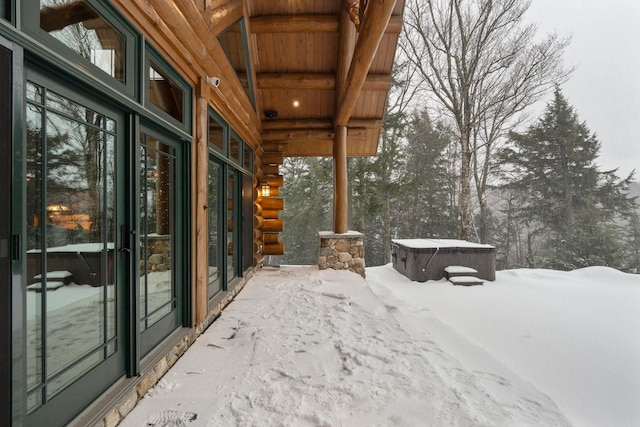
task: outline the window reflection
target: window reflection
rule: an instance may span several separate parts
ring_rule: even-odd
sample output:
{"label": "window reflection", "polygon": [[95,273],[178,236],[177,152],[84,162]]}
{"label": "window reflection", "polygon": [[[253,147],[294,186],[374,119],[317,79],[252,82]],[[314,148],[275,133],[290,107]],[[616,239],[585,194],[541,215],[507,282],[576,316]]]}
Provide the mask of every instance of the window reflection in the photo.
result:
{"label": "window reflection", "polygon": [[224,128],[216,119],[210,112],[209,114],[209,123],[208,138],[209,144],[213,146],[222,152],[224,152],[225,141],[224,136]]}
{"label": "window reflection", "polygon": [[140,179],[140,218],[141,230],[140,297],[141,331],[146,330],[175,309],[176,293],[172,253],[174,245],[173,232],[175,217],[174,204],[175,150],[162,142],[142,133],[140,152],[141,156]]}
{"label": "window reflection", "polygon": [[112,77],[125,84],[125,37],[83,0],[40,0],[40,28],[55,38]]}
{"label": "window reflection", "polygon": [[208,284],[209,288],[208,292],[209,298],[215,296],[218,292],[222,290],[222,284],[220,266],[220,257],[219,250],[221,237],[219,233],[219,222],[218,218],[220,190],[220,182],[221,168],[220,164],[210,159],[209,161],[208,184],[208,247],[208,263],[209,267],[208,276]]}
{"label": "window reflection", "polygon": [[237,225],[235,219],[236,206],[237,180],[236,171],[229,171],[227,179],[227,216],[226,220],[227,224],[227,284],[236,277],[237,243],[235,238]]}
{"label": "window reflection", "polygon": [[26,296],[28,409],[33,410],[115,352],[116,316],[114,249],[115,235],[115,152],[116,138],[114,121],[95,111],[35,84],[28,83],[26,184],[27,188],[27,289]]}
{"label": "window reflection", "polygon": [[229,140],[229,157],[239,163],[240,159],[242,142],[234,135],[236,134],[231,133]]}
{"label": "window reflection", "polygon": [[177,120],[183,122],[183,102],[184,94],[182,89],[174,82],[158,69],[152,62],[149,68],[149,100],[152,104],[161,109]]}
{"label": "window reflection", "polygon": [[221,33],[217,37],[226,55],[237,74],[240,81],[251,102],[254,102],[254,96],[250,82],[248,70],[249,66],[246,44],[246,38],[242,19],[239,20],[226,29]]}

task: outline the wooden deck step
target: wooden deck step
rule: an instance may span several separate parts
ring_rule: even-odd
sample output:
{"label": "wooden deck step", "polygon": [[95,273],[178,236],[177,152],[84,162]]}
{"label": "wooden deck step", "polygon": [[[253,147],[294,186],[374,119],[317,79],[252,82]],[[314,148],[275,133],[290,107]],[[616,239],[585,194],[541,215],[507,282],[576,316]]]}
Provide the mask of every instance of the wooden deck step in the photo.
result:
{"label": "wooden deck step", "polygon": [[445,273],[445,277],[448,278],[460,276],[471,276],[476,277],[478,273],[477,270],[470,267],[462,266],[448,266],[444,269]]}
{"label": "wooden deck step", "polygon": [[453,277],[449,277],[449,281],[455,285],[469,286],[478,285],[482,285],[484,281],[474,276],[455,276]]}

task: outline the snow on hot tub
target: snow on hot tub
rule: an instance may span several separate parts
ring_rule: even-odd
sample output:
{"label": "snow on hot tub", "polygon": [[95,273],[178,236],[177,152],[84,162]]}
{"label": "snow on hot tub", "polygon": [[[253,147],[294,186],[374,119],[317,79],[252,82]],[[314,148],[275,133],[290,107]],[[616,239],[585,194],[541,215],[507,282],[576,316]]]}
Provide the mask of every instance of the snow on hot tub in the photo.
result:
{"label": "snow on hot tub", "polygon": [[422,282],[429,280],[438,280],[444,277],[446,266],[465,266],[477,270],[479,278],[491,281],[495,280],[495,259],[496,251],[494,246],[469,242],[464,240],[444,239],[392,239],[392,257],[393,267],[411,280]]}

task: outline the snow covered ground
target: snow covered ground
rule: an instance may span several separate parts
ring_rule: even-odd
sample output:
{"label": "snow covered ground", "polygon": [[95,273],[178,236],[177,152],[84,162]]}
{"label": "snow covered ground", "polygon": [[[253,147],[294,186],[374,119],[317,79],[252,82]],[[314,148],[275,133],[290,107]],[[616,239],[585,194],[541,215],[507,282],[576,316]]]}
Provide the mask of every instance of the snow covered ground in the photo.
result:
{"label": "snow covered ground", "polygon": [[213,325],[197,341],[123,422],[123,426],[365,426],[631,426],[640,424],[640,277],[604,268],[591,268],[570,272],[519,270],[497,272],[497,281],[474,287],[457,287],[445,281],[419,283],[409,281],[390,266],[367,268],[367,281],[352,273],[306,267],[285,267],[259,271]]}

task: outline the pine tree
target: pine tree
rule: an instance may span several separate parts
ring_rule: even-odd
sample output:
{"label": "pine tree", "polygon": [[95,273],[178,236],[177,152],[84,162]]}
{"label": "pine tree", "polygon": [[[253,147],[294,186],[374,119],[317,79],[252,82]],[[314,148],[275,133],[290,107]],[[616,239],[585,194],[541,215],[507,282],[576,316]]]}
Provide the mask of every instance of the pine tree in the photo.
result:
{"label": "pine tree", "polygon": [[425,237],[442,238],[456,238],[458,234],[457,189],[457,175],[455,165],[455,158],[450,151],[455,149],[452,132],[442,124],[433,124],[425,110],[413,114],[408,129],[404,154],[406,158],[405,166],[401,169],[404,196],[400,202],[397,210],[399,238],[421,238]]}
{"label": "pine tree", "polygon": [[513,146],[504,151],[504,159],[511,166],[514,179],[506,187],[517,190],[523,194],[522,216],[530,225],[529,234],[544,236],[545,250],[540,260],[540,266],[567,270],[592,265],[603,265],[621,268],[623,263],[620,220],[628,217],[635,203],[628,195],[629,186],[633,178],[633,173],[625,179],[619,179],[616,174],[617,170],[601,171],[596,163],[600,149],[600,143],[584,122],[580,122],[577,114],[561,93],[560,89],[556,88],[553,101],[548,104],[542,118],[524,133],[511,135]]}

